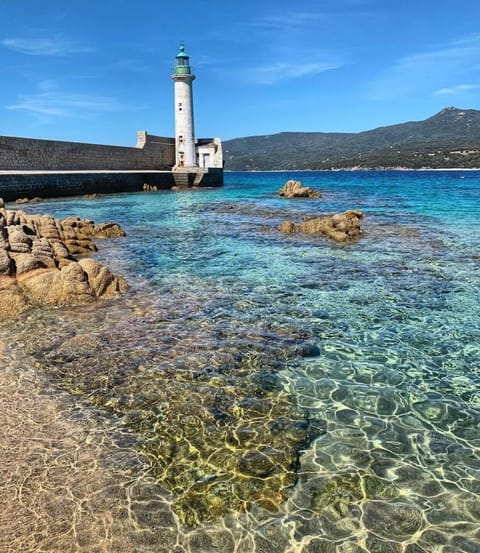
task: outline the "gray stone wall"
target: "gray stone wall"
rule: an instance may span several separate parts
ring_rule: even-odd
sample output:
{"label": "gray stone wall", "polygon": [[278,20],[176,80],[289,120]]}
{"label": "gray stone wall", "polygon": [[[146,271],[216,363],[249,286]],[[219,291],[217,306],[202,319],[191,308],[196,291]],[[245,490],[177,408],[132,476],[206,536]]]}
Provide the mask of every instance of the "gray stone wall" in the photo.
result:
{"label": "gray stone wall", "polygon": [[0,175],[0,197],[7,201],[14,201],[19,198],[30,198],[39,197],[44,198],[72,196],[96,193],[107,193],[138,192],[143,190],[144,183],[155,186],[159,189],[169,189],[175,184],[173,174],[169,172],[161,173],[149,173],[143,174],[139,173],[81,173],[67,174],[63,173],[25,174],[20,173],[16,174]]}
{"label": "gray stone wall", "polygon": [[162,172],[106,173],[20,173],[0,174],[0,197],[9,202],[22,198],[32,198],[36,197],[45,198],[72,196],[97,193],[104,194],[144,191],[144,184],[159,189],[169,189],[175,186],[186,188],[194,186],[205,187],[218,187],[223,185],[223,169],[209,168],[194,171]]}
{"label": "gray stone wall", "polygon": [[141,140],[137,141],[138,147],[125,147],[58,141],[11,137],[0,136],[0,170],[7,171],[11,170],[22,171],[36,170],[43,171],[82,170],[169,170],[175,163],[175,142],[173,138],[161,137],[141,132]]}

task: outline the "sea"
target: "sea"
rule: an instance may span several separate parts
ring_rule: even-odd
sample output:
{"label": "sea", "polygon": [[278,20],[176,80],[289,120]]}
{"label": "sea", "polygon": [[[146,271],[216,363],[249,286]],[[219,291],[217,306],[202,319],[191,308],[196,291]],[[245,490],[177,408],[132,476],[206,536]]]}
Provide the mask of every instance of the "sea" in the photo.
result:
{"label": "sea", "polygon": [[[334,172],[226,172],[224,188],[54,199],[21,207],[28,212],[119,222],[127,237],[98,241],[97,259],[126,278],[130,289],[123,296],[73,308],[36,309],[0,326],[0,349],[3,367],[0,382],[0,477],[0,551],[11,553],[47,552],[184,553],[480,553],[480,171],[338,171]],[[280,233],[279,223],[340,212],[358,208],[364,215],[360,240],[338,245],[324,236]],[[321,191],[320,199],[283,199],[277,193],[289,178]]]}

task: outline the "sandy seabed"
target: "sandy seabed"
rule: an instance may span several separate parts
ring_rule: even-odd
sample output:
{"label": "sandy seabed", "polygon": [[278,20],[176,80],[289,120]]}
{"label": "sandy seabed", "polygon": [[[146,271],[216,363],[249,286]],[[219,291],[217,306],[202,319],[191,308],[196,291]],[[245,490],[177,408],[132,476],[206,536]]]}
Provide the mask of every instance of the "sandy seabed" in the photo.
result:
{"label": "sandy seabed", "polygon": [[0,497],[0,550],[4,553],[59,552],[117,552],[127,553],[140,550],[129,539],[137,526],[129,511],[125,488],[121,486],[113,467],[102,466],[102,459],[108,459],[108,454],[118,455],[118,451],[110,450],[105,437],[87,420],[69,420],[61,410],[61,402],[41,393],[33,377],[8,367],[8,353],[5,344],[0,341],[0,357],[7,362],[0,372],[0,448],[1,452],[0,475],[2,490]]}

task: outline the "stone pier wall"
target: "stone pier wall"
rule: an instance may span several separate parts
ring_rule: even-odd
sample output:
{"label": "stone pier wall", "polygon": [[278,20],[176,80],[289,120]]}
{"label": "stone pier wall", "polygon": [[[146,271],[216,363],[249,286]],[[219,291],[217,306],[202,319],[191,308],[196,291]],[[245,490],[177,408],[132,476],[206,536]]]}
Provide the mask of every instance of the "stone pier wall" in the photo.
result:
{"label": "stone pier wall", "polygon": [[175,139],[147,134],[145,131],[138,131],[136,147],[126,147],[0,136],[0,196],[7,201],[13,201],[17,199],[38,197],[45,198],[100,193],[134,192],[143,190],[145,185],[159,189],[166,189],[174,187],[211,186],[223,186],[223,169],[216,167],[191,169],[191,175],[175,175],[171,170],[175,163]]}
{"label": "stone pier wall", "polygon": [[147,134],[144,130],[137,133],[137,147],[128,147],[46,140],[0,136],[0,170],[7,171],[45,171],[88,170],[92,171],[113,170],[119,171],[126,170],[169,170],[175,163],[175,138],[161,137]]}

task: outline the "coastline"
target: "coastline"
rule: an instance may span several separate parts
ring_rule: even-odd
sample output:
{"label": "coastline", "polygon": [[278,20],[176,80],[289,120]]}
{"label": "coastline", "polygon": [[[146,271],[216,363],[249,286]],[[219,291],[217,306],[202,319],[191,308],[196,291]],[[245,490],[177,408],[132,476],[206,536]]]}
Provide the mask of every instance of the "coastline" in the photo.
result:
{"label": "coastline", "polygon": [[404,167],[367,168],[355,167],[353,168],[325,169],[296,169],[274,170],[234,170],[224,169],[224,173],[307,173],[320,172],[324,173],[341,172],[383,172],[381,171],[388,172],[388,171],[395,172],[455,172],[460,171],[471,172],[480,171],[480,168],[430,168],[426,167],[417,169]]}

